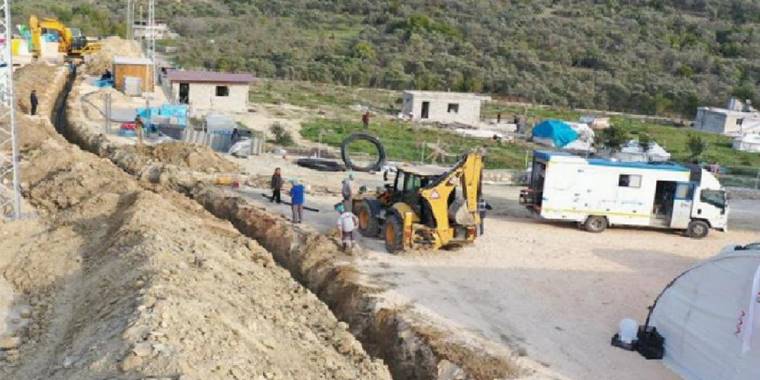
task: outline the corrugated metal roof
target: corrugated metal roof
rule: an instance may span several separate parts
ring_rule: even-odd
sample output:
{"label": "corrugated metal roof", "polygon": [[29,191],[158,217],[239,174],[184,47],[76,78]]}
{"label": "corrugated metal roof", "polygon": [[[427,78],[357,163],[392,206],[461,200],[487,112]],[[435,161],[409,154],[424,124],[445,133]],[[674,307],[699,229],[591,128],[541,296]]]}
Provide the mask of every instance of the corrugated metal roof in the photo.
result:
{"label": "corrugated metal roof", "polygon": [[219,83],[245,83],[245,84],[253,82],[255,79],[253,75],[246,73],[226,73],[202,71],[188,71],[172,70],[167,73],[168,81],[177,82],[196,82]]}
{"label": "corrugated metal roof", "polygon": [[113,56],[113,64],[138,65],[151,65],[152,63],[151,59],[140,57]]}

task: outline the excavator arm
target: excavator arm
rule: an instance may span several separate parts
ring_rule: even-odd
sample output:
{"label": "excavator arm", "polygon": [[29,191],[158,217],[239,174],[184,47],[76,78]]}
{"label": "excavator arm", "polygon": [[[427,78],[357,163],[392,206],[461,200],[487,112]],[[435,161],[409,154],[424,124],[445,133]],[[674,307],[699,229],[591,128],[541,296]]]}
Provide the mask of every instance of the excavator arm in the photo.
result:
{"label": "excavator arm", "polygon": [[[478,204],[481,194],[483,162],[482,152],[474,151],[467,154],[448,171],[420,191],[421,196],[430,206],[433,217],[436,222],[436,229],[440,245],[445,245],[453,239],[455,235],[453,225],[461,225],[465,227],[472,227],[480,222],[478,210]],[[462,200],[454,200],[455,204],[463,200],[463,204],[455,210],[450,210],[449,197],[458,185],[462,187]],[[461,219],[459,224],[456,220],[451,221],[451,217]]]}

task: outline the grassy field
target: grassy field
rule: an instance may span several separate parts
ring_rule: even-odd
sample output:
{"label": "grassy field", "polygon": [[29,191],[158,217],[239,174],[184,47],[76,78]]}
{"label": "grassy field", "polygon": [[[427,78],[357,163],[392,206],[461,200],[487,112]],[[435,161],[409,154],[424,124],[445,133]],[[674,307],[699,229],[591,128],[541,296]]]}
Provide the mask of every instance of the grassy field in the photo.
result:
{"label": "grassy field", "polygon": [[[338,146],[343,138],[352,132],[360,130],[358,106],[369,107],[373,112],[394,115],[400,110],[401,92],[380,89],[356,88],[316,83],[275,80],[262,80],[251,94],[251,101],[258,103],[287,103],[315,110],[332,109],[344,114],[340,119],[314,120],[305,124],[301,134],[306,138],[315,141],[319,140],[319,131],[323,130],[323,141],[333,146]],[[494,142],[465,138],[441,129],[414,126],[409,123],[383,120],[375,116],[370,132],[377,134],[385,144],[392,159],[415,161],[420,161],[420,142],[436,143],[440,142],[449,153],[460,153],[470,148],[486,144],[490,150],[488,168],[524,168],[525,152],[532,150],[533,144],[524,143],[496,145]],[[633,140],[644,132],[672,154],[674,161],[685,162],[689,160],[688,140],[690,135],[699,135],[709,144],[700,161],[707,163],[716,162],[722,166],[732,168],[736,171],[756,172],[760,167],[760,154],[732,150],[732,138],[676,127],[663,125],[622,116],[611,118],[612,123],[625,129]],[[575,110],[534,106],[522,106],[495,100],[484,105],[482,115],[484,119],[494,119],[500,112],[504,120],[510,120],[516,115],[527,115],[529,124],[547,119],[578,120],[583,113]],[[370,147],[358,145],[356,149],[369,151]]]}
{"label": "grassy field", "polygon": [[[407,122],[383,121],[373,121],[368,131],[364,129],[361,123],[330,119],[316,120],[305,123],[301,131],[302,136],[313,141],[319,141],[320,130],[322,134],[322,142],[336,147],[340,146],[343,139],[352,133],[361,131],[368,132],[380,138],[390,159],[411,162],[419,162],[424,158],[425,162],[430,163],[431,148],[423,143],[430,143],[439,145],[448,153],[456,155],[445,159],[441,163],[451,163],[456,160],[457,156],[473,148],[483,147],[487,148],[486,168],[525,168],[526,155],[532,150],[526,145],[521,145],[506,143],[500,143],[489,140],[477,140],[463,137],[445,130],[415,125]],[[351,152],[373,153],[373,147],[367,143],[352,144]]]}
{"label": "grassy field", "polygon": [[401,92],[388,90],[367,88],[356,88],[327,84],[308,82],[261,79],[249,99],[255,103],[286,103],[307,108],[318,109],[328,107],[344,107],[347,113],[351,111],[349,107],[357,105],[368,107],[374,111],[393,114],[399,113]]}

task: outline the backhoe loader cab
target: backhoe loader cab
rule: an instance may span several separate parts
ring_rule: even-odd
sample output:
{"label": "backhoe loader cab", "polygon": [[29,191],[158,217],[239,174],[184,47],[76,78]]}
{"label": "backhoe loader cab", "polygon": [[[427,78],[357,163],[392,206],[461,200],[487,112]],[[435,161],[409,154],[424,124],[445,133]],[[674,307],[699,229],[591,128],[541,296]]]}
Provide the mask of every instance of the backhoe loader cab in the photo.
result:
{"label": "backhoe loader cab", "polygon": [[480,222],[477,207],[481,193],[482,157],[481,153],[469,153],[450,169],[434,166],[399,167],[394,177],[386,179],[392,181],[374,195],[359,196],[354,200],[353,209],[358,216],[360,232],[365,236],[374,237],[381,235],[384,239],[387,250],[392,253],[406,250],[423,248],[434,249],[450,247],[472,242],[477,236],[477,226]]}

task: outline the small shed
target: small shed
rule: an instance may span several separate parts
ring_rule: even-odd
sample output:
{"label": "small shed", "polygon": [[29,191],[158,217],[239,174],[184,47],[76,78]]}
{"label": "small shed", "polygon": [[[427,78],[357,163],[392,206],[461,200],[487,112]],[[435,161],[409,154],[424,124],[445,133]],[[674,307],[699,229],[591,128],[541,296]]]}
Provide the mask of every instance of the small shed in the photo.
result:
{"label": "small shed", "polygon": [[443,92],[425,91],[404,91],[403,96],[402,116],[406,117],[410,117],[414,120],[447,123],[458,123],[473,126],[478,126],[480,122],[481,105],[483,101],[490,101],[491,97],[468,93]]}
{"label": "small shed", "polygon": [[167,79],[169,83],[173,100],[180,104],[187,104],[195,111],[216,111],[237,113],[247,111],[250,85],[255,79],[253,75],[245,73],[229,73],[198,71],[188,71],[172,70],[167,73]]}
{"label": "small shed", "polygon": [[[140,93],[145,92],[152,92],[154,87],[153,64],[150,59],[139,57],[133,57],[115,56],[113,59],[113,68],[114,84],[115,88],[123,92],[133,95],[135,91]],[[127,88],[129,84],[135,84],[138,88]]]}

